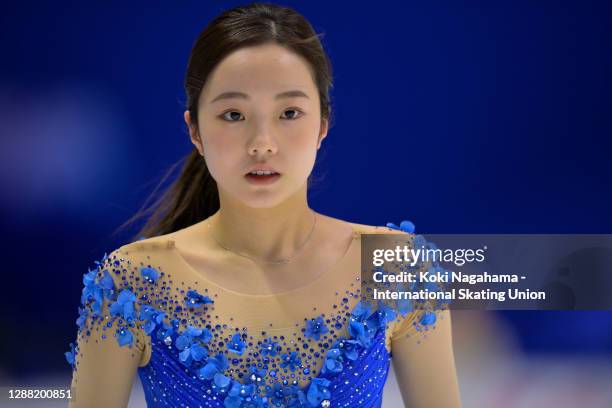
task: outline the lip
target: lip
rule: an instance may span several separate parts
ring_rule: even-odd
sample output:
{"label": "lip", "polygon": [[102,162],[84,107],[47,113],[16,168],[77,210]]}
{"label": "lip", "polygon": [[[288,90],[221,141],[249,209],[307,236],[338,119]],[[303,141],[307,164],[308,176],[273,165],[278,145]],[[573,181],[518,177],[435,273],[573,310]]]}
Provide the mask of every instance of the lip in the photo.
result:
{"label": "lip", "polygon": [[266,185],[274,183],[281,177],[281,175],[277,173],[278,174],[267,176],[253,176],[249,174],[247,174],[244,176],[247,181],[251,184],[256,185]]}

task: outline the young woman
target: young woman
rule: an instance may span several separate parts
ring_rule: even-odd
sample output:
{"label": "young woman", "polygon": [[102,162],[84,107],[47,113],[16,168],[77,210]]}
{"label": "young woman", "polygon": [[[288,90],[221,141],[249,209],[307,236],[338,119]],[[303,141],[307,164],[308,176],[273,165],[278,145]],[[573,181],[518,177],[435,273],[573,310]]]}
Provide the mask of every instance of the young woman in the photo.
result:
{"label": "young woman", "polygon": [[[267,4],[254,4],[225,11],[203,30],[192,49],[185,80],[187,105],[184,117],[194,148],[177,182],[168,190],[136,240],[113,251],[85,275],[77,343],[66,355],[73,368],[73,407],[118,407],[127,405],[135,373],[140,376],[148,406],[223,407],[381,407],[383,386],[392,360],[405,404],[411,407],[458,407],[460,403],[452,350],[450,314],[447,309],[425,319],[421,309],[404,313],[363,301],[360,280],[360,241],[363,233],[399,233],[410,239],[413,235],[391,228],[354,224],[317,213],[308,206],[307,190],[316,156],[329,131],[331,66],[316,33],[304,17],[291,9]],[[432,326],[421,343],[422,327]]]}

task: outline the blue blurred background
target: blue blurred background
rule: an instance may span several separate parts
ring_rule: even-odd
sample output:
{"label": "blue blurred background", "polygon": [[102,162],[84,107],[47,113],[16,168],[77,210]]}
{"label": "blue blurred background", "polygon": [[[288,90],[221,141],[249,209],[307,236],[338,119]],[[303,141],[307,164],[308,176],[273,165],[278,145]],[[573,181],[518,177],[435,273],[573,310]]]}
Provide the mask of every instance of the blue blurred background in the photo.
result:
{"label": "blue blurred background", "polygon": [[[311,191],[310,205],[320,212],[349,221],[377,225],[410,219],[420,233],[612,233],[611,109],[612,105],[612,3],[603,1],[520,1],[477,2],[283,2],[304,14],[322,37],[335,69],[332,101],[335,120],[314,171],[325,178]],[[111,233],[140,207],[168,167],[192,149],[182,118],[184,97],[182,83],[190,48],[203,27],[222,10],[243,2],[209,1],[106,3],[32,2],[6,3],[0,16],[0,176],[4,290],[1,298],[0,385],[53,374],[66,379],[71,373],[63,354],[75,335],[82,274],[105,253],[127,242],[133,232],[111,237]],[[489,312],[486,316],[467,313],[454,324],[459,370],[471,360],[461,354],[469,322],[492,319],[512,341],[511,351],[531,363],[552,354],[559,361],[590,356],[608,365],[612,355],[612,312]],[[460,378],[468,406],[484,406],[482,390]]]}

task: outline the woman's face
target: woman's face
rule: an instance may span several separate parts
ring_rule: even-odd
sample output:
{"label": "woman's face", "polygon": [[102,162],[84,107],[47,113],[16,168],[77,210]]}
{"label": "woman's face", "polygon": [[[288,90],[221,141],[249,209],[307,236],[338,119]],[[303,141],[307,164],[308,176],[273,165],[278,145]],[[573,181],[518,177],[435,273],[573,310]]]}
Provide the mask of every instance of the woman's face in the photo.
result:
{"label": "woman's face", "polygon": [[[193,143],[204,156],[208,169],[217,183],[220,194],[227,194],[248,206],[258,208],[275,206],[305,187],[315,162],[317,150],[327,133],[327,121],[321,119],[318,91],[310,72],[308,61],[276,43],[238,49],[223,59],[210,75],[200,95],[198,115],[199,129],[191,129],[190,134]],[[254,183],[247,175],[252,169],[268,166],[280,174],[271,184]],[[189,117],[186,111],[185,118],[188,123]]]}

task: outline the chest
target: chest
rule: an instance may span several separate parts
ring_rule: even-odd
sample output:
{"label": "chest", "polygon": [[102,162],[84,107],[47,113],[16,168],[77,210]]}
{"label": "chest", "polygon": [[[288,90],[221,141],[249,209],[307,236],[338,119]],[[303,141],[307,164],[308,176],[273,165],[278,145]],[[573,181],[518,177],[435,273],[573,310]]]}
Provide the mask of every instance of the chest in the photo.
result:
{"label": "chest", "polygon": [[275,398],[282,403],[308,396],[319,405],[326,400],[334,402],[342,401],[354,406],[372,406],[362,403],[376,401],[382,391],[389,365],[388,334],[375,312],[352,314],[362,299],[359,278],[359,263],[343,262],[334,272],[297,289],[271,295],[247,295],[216,286],[195,273],[194,268],[186,273],[180,257],[174,257],[167,251],[160,251],[157,256],[135,261],[140,266],[157,264],[160,275],[155,283],[141,282],[134,278],[130,281],[140,300],[155,309],[144,314],[147,318],[143,324],[150,339],[150,360],[139,371],[146,391],[154,402],[167,401],[179,389],[181,398],[192,391],[194,405],[206,398],[210,406],[231,395],[237,398]]}

